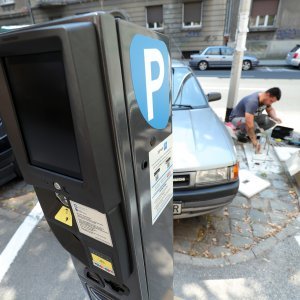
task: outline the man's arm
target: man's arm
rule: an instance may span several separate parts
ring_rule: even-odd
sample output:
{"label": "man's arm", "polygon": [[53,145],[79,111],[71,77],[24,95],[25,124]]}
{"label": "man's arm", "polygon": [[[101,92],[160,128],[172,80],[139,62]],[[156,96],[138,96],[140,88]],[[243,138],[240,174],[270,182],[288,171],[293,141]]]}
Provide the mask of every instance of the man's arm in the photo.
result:
{"label": "man's arm", "polygon": [[271,106],[270,106],[266,108],[266,111],[269,117],[270,117],[275,121],[278,123],[281,123],[282,122],[280,118],[277,117],[275,109]]}
{"label": "man's arm", "polygon": [[255,148],[257,153],[260,151],[260,145],[256,137],[255,130],[254,119],[254,115],[246,112],[245,115],[245,120],[247,133],[249,137],[250,138],[252,143]]}

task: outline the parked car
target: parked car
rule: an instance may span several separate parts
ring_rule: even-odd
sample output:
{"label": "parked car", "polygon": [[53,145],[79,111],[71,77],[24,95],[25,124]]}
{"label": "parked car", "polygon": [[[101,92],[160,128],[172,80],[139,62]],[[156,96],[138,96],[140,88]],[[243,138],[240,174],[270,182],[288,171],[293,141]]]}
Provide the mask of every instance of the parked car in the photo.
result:
{"label": "parked car", "polygon": [[11,147],[1,119],[0,117],[0,186],[17,177],[22,177],[14,156]]}
{"label": "parked car", "polygon": [[300,45],[298,44],[287,54],[286,58],[286,62],[288,65],[298,67],[300,70]]}
{"label": "parked car", "polygon": [[184,218],[196,216],[208,213],[227,205],[232,201],[238,190],[239,184],[237,154],[232,139],[224,125],[219,118],[210,107],[208,101],[213,101],[221,99],[221,93],[211,93],[205,95],[197,79],[190,68],[179,62],[173,62],[172,67],[173,76],[172,77],[173,101],[172,99],[174,158],[174,173],[173,177],[174,191],[174,202],[173,206],[174,218]]}
{"label": "parked car", "polygon": [[[190,56],[190,60],[189,63],[190,67],[197,68],[202,71],[209,69],[207,68],[222,67],[231,67],[232,65],[234,49],[226,46],[211,46],[213,47],[208,47],[198,54],[194,54]],[[244,55],[243,60],[242,70],[249,70],[254,67],[256,67],[259,63],[258,58],[253,55]]]}

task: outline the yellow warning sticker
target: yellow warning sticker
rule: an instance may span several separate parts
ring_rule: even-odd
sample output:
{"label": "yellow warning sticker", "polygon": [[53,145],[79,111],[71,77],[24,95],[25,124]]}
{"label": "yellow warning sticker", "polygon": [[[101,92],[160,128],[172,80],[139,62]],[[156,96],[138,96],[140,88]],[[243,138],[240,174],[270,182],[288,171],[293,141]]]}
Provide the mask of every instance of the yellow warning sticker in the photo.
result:
{"label": "yellow warning sticker", "polygon": [[116,276],[115,275],[112,264],[109,258],[104,258],[99,256],[99,253],[97,256],[95,253],[91,253],[93,264],[95,266],[109,273],[114,276]]}
{"label": "yellow warning sticker", "polygon": [[62,206],[55,216],[55,219],[69,226],[72,226],[72,217],[71,210],[68,208],[64,206]]}

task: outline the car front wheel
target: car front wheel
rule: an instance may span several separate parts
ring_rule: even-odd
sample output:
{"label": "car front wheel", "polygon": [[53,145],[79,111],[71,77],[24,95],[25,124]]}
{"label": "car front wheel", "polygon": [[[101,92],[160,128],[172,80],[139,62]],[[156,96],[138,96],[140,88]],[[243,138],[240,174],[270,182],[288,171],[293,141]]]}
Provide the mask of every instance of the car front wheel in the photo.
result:
{"label": "car front wheel", "polygon": [[246,71],[251,69],[252,67],[251,61],[247,60],[245,60],[243,61],[242,70]]}
{"label": "car front wheel", "polygon": [[198,67],[200,71],[204,71],[208,69],[208,63],[205,61],[200,61],[200,64],[199,62]]}

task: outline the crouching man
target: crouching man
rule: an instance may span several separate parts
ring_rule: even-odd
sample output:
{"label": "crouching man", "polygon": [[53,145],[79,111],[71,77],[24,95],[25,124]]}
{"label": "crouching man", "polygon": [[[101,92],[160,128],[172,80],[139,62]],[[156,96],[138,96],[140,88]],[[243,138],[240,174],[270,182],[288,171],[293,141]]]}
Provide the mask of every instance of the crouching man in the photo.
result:
{"label": "crouching man", "polygon": [[[247,136],[249,137],[257,153],[260,151],[260,145],[256,135],[256,133],[261,131],[261,129],[266,130],[272,127],[277,123],[281,123],[281,119],[277,118],[276,112],[272,105],[274,103],[280,100],[281,96],[281,90],[277,87],[273,87],[264,92],[256,92],[243,98],[233,109],[229,117],[229,119],[235,127],[239,130],[238,137],[239,141],[247,141]],[[268,115],[262,114],[265,109]]]}

